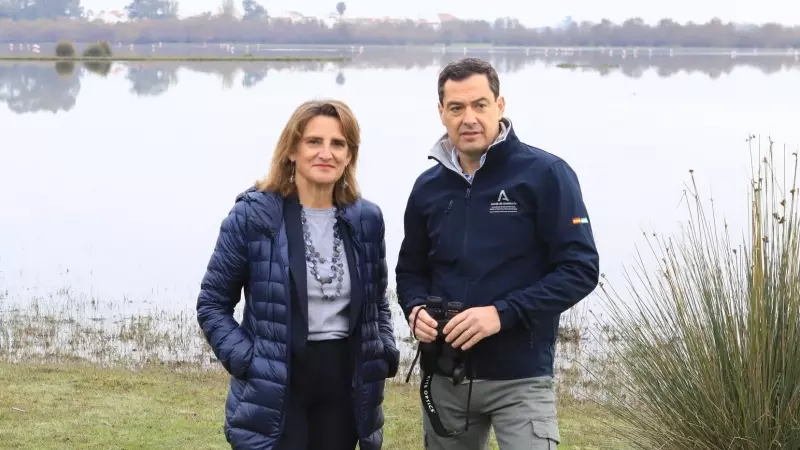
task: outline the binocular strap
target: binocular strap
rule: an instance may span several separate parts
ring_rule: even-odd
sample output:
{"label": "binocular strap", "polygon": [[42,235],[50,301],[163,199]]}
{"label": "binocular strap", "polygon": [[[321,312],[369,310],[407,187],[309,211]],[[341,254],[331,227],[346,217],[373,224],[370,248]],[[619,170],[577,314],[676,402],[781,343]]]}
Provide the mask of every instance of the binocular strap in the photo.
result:
{"label": "binocular strap", "polygon": [[[435,356],[423,354],[422,347],[422,343],[418,344],[416,355],[409,368],[406,378],[406,383],[408,383],[413,372],[414,367],[419,359],[422,378],[420,386],[420,398],[424,409],[434,430],[439,436],[446,437],[453,437],[465,433],[469,428],[469,417],[474,376],[469,376],[469,383],[466,410],[466,421],[464,427],[453,431],[448,431],[443,425],[434,401],[432,389],[432,383],[435,364]],[[416,335],[416,320],[412,330],[412,335]],[[455,386],[457,381],[453,381]]]}
{"label": "binocular strap", "polygon": [[423,407],[435,432],[440,436],[445,437],[453,437],[461,434],[465,432],[469,429],[469,418],[473,381],[471,377],[469,383],[466,410],[466,422],[464,427],[453,431],[447,430],[443,425],[439,414],[434,402],[432,386],[433,373],[428,373],[423,375],[420,387],[420,396]]}

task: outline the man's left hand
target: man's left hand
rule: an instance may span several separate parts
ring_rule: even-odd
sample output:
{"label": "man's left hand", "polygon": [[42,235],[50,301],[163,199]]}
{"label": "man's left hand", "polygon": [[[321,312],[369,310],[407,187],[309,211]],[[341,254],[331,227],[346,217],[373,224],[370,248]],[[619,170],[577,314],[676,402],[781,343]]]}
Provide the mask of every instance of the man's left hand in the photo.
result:
{"label": "man's left hand", "polygon": [[483,339],[499,332],[501,328],[500,318],[496,308],[493,306],[487,306],[483,307],[474,307],[466,310],[453,317],[444,328],[443,332],[446,336],[445,341],[451,344],[452,347],[467,350],[472,347]]}

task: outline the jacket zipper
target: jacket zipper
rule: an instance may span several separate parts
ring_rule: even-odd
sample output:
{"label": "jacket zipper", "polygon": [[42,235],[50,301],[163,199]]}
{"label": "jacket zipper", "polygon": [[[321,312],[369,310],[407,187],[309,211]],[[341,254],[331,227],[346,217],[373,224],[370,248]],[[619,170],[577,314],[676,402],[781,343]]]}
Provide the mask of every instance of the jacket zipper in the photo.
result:
{"label": "jacket zipper", "polygon": [[[466,189],[465,197],[464,224],[464,234],[462,243],[462,247],[461,262],[465,261],[467,256],[467,250],[469,227],[469,203],[471,192],[471,186]],[[468,285],[468,280],[465,276],[464,287],[464,291],[462,301],[465,304],[467,304]],[[474,176],[473,178],[473,184],[474,182]]]}
{"label": "jacket zipper", "polygon": [[[462,249],[461,262],[466,258],[466,251],[468,242],[469,210],[469,201],[471,193],[471,189],[474,184],[476,174],[478,170],[473,173],[472,180],[471,182],[455,170],[450,168],[436,156],[429,156],[429,159],[433,159],[435,160],[444,167],[453,172],[459,175],[460,178],[466,182],[468,186],[465,195],[465,207],[464,230],[464,234],[462,244]],[[462,302],[466,302],[468,290],[468,281],[465,281]],[[451,200],[444,214],[449,214],[450,210],[452,209],[453,201]]]}
{"label": "jacket zipper", "polygon": [[[362,275],[367,273],[364,267],[361,266],[364,264],[364,258],[359,258],[359,254],[363,253],[363,248],[352,224],[343,218],[342,217],[342,222],[344,222],[350,231],[351,240],[353,245],[353,256],[356,267],[350,268],[348,266],[348,270],[355,270],[359,280],[362,280]],[[346,258],[346,252],[342,257]],[[356,317],[361,316],[358,313]],[[366,298],[366,291],[365,296]]]}
{"label": "jacket zipper", "polygon": [[[354,405],[353,412],[357,431],[359,423],[357,403],[355,400],[356,394],[356,381],[358,377],[358,369],[360,361],[360,351],[356,350],[351,353],[351,364],[353,364],[353,374],[351,380],[351,388],[350,395]],[[363,258],[359,258],[357,255],[363,251],[362,247],[354,228],[353,225],[342,217],[342,221],[346,224],[349,229],[351,238],[353,245],[354,261],[358,267],[349,268],[349,270],[357,270],[363,273],[367,273],[360,267],[363,262]],[[347,337],[351,348],[355,347],[354,343],[356,339],[355,334]],[[367,301],[366,297],[363,301]],[[357,313],[356,317],[360,316]],[[346,257],[346,254],[342,257]],[[365,292],[365,297],[367,293]]]}

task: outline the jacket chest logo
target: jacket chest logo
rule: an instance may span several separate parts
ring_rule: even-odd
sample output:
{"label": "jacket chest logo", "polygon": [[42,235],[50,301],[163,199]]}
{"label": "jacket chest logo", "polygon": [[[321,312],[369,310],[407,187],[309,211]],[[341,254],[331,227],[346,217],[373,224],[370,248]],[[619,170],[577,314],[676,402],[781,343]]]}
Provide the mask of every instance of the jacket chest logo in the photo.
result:
{"label": "jacket chest logo", "polygon": [[517,202],[511,200],[506,193],[505,190],[501,190],[498,195],[496,200],[490,204],[489,213],[493,214],[498,213],[517,213],[518,209]]}

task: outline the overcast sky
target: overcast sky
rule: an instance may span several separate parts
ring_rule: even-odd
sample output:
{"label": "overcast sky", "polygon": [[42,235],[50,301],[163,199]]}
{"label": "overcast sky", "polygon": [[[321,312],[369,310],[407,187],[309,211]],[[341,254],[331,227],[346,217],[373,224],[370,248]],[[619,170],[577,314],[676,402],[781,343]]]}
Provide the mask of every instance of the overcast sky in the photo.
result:
{"label": "overcast sky", "polygon": [[[791,25],[800,25],[800,2],[793,0],[670,0],[651,1],[633,0],[567,0],[526,2],[518,0],[469,1],[459,0],[409,0],[394,2],[370,0],[346,0],[347,7],[346,16],[359,16],[424,17],[443,12],[452,14],[460,18],[493,20],[500,16],[516,17],[526,25],[551,25],[563,20],[565,16],[572,16],[573,20],[588,20],[597,22],[604,17],[618,23],[629,17],[640,17],[650,24],[666,17],[681,22],[691,21],[704,22],[716,16],[725,21],[752,23],[776,22]],[[335,10],[336,0],[262,0],[261,4],[270,12],[275,13],[292,10],[308,15],[323,16]],[[189,15],[216,10],[222,0],[181,0],[180,5],[181,15]],[[131,0],[82,0],[83,7],[97,11],[123,8]]]}

